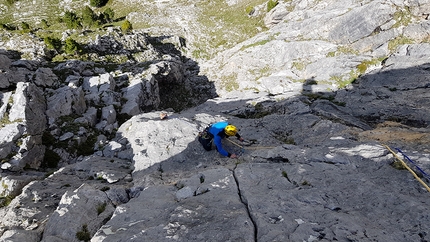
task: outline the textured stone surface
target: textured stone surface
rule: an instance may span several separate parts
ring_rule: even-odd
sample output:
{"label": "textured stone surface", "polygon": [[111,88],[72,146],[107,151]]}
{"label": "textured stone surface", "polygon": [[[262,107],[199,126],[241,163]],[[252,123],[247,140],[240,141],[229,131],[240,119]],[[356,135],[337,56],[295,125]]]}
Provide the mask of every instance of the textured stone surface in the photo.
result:
{"label": "textured stone surface", "polygon": [[[133,239],[137,235],[143,240],[157,240],[167,241],[171,240],[188,241],[204,240],[209,241],[252,241],[254,237],[254,227],[245,207],[237,194],[237,187],[232,172],[224,168],[209,170],[190,178],[179,182],[179,187],[167,186],[150,187],[141,192],[139,196],[128,203],[118,207],[111,220],[99,230],[92,241],[115,241]],[[190,187],[195,191],[195,195],[178,200],[174,194]],[[205,191],[200,193],[197,191]]]}
{"label": "textured stone surface", "polygon": [[[430,171],[429,98],[428,58],[430,54],[428,10],[430,5],[424,0],[414,1],[313,1],[295,0],[281,2],[264,17],[267,27],[254,37],[223,51],[224,47],[206,53],[215,53],[212,59],[195,61],[189,52],[196,50],[193,44],[201,42],[201,32],[192,20],[199,4],[190,5],[183,11],[177,11],[182,3],[160,2],[156,4],[162,14],[182,12],[180,17],[148,17],[133,12],[125,18],[172,23],[170,29],[150,29],[164,35],[153,38],[140,29],[126,35],[111,27],[88,45],[95,59],[108,55],[115,60],[126,58],[127,62],[115,71],[90,61],[71,60],[47,64],[38,60],[25,60],[12,51],[0,50],[1,125],[0,130],[1,188],[0,241],[78,241],[76,234],[86,225],[92,241],[379,241],[429,241],[428,190],[403,168],[384,145],[403,150],[424,171]],[[240,156],[237,160],[223,157],[215,150],[205,151],[195,137],[209,124],[226,119],[238,127],[246,142],[241,143],[235,139],[223,140],[223,147]],[[4,46],[24,49],[28,58],[41,55],[44,45],[39,38],[21,42],[19,37],[11,37]],[[255,6],[249,17],[260,17],[267,5]],[[412,167],[428,184],[428,178]],[[99,206],[106,203],[105,210],[99,213]],[[228,1],[230,7],[241,1]],[[174,30],[179,22],[181,30]],[[167,118],[159,119],[162,112]],[[173,35],[185,31],[184,35]]]}

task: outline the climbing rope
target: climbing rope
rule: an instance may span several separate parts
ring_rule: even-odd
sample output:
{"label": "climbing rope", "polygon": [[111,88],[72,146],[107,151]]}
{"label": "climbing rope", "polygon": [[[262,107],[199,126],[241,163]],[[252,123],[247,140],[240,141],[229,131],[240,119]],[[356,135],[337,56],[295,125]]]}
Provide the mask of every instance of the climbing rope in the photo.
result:
{"label": "climbing rope", "polygon": [[395,148],[397,151],[403,155],[405,159],[406,159],[410,162],[430,181],[430,176],[427,174],[414,162],[405,154],[398,148]]}
{"label": "climbing rope", "polygon": [[[266,149],[277,148],[274,146],[257,146],[251,147],[247,146],[246,149]],[[245,151],[245,147],[227,138],[226,140],[233,144],[237,146],[241,149],[241,153],[242,155]]]}
{"label": "climbing rope", "polygon": [[406,169],[413,174],[413,176],[427,189],[430,193],[430,187],[420,179],[412,169],[407,166],[407,165],[403,160],[398,157],[396,153],[390,149],[387,145],[382,145],[386,148],[392,153],[397,160],[399,160]]}
{"label": "climbing rope", "polygon": [[239,157],[240,156],[242,155],[246,152],[245,151],[244,147],[231,140],[230,140],[227,138],[226,140],[239,147],[240,149]]}

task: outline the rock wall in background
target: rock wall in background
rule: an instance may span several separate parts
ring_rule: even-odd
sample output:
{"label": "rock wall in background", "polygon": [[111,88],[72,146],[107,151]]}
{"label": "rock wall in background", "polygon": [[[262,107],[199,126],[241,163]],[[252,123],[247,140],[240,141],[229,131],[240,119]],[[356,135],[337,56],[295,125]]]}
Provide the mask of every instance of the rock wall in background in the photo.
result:
{"label": "rock wall in background", "polygon": [[[20,46],[30,46],[13,37],[5,46],[16,47],[0,51],[0,136],[1,182],[0,241],[118,241],[135,239],[157,241],[423,241],[429,240],[428,191],[399,162],[385,145],[401,150],[424,171],[430,171],[429,98],[430,4],[425,1],[294,1],[281,1],[263,19],[268,29],[209,60],[194,60],[184,53],[183,37],[173,37],[167,28],[166,36],[152,37],[140,29],[125,35],[113,28],[87,45],[97,60],[103,60],[105,55],[132,56],[128,62],[111,70],[111,63],[73,60],[52,63],[43,58],[44,43],[35,38],[31,48],[20,48],[35,59],[30,61],[19,57]],[[228,159],[214,151],[206,152],[195,138],[207,125],[225,119],[238,127],[245,143],[232,139],[222,142],[226,149],[241,156],[237,159]],[[412,166],[428,185],[429,177]],[[167,114],[167,119],[160,119],[160,113]]]}

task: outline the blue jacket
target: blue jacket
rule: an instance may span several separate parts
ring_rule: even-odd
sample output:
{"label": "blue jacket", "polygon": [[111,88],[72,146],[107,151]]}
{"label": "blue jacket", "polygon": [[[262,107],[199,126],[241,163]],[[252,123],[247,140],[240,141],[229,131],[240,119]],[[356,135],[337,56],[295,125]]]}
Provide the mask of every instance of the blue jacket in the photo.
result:
{"label": "blue jacket", "polygon": [[[216,146],[217,151],[221,154],[225,156],[230,157],[231,154],[223,149],[221,141],[223,138],[228,137],[225,133],[224,130],[227,125],[229,125],[229,123],[225,121],[221,121],[211,125],[209,129],[209,134],[210,132],[213,136],[214,143]],[[237,132],[236,137],[239,138],[240,138],[240,136]]]}

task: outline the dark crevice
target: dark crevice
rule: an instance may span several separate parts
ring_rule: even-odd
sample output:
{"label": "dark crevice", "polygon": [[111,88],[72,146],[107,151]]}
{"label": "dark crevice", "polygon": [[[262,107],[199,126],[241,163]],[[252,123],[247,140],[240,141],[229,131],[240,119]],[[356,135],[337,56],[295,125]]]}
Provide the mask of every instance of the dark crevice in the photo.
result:
{"label": "dark crevice", "polygon": [[287,163],[290,161],[286,158],[282,158],[284,157],[276,156],[278,157],[271,157],[267,158],[268,161],[272,163]]}
{"label": "dark crevice", "polygon": [[254,241],[257,242],[258,240],[258,229],[257,224],[252,215],[249,209],[248,203],[244,200],[242,196],[238,179],[235,172],[236,168],[236,166],[233,171],[233,176],[236,183],[239,197],[240,201],[244,204],[247,211],[247,213],[253,225],[254,229]]}

